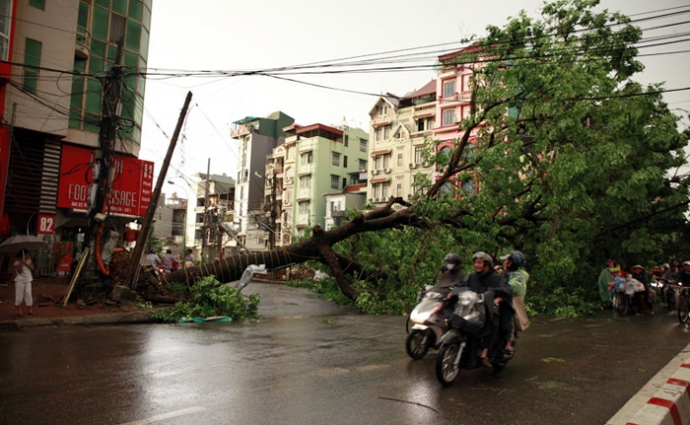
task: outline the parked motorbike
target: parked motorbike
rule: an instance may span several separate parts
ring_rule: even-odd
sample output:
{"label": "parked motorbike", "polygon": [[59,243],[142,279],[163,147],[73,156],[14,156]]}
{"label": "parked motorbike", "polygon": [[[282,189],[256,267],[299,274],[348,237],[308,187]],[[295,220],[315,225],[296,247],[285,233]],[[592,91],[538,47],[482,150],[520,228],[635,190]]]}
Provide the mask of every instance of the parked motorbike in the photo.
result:
{"label": "parked motorbike", "polygon": [[514,354],[504,351],[506,341],[500,336],[498,310],[493,304],[493,298],[478,294],[467,288],[460,288],[454,292],[453,298],[455,299],[453,315],[448,322],[448,329],[441,338],[439,351],[437,356],[435,369],[438,380],[444,385],[449,385],[453,383],[459,374],[460,369],[473,369],[482,365],[478,357],[480,352],[482,334],[487,319],[494,321],[494,334],[482,337],[491,339],[489,346],[488,358],[494,368],[498,370],[503,369]]}
{"label": "parked motorbike", "polygon": [[409,356],[413,359],[422,359],[427,353],[430,348],[438,349],[438,345],[442,336],[447,329],[447,320],[448,314],[443,312],[447,301],[447,292],[440,292],[429,290],[430,286],[427,289],[420,294],[420,299],[418,304],[411,313],[408,320],[412,325],[405,342],[406,350]]}

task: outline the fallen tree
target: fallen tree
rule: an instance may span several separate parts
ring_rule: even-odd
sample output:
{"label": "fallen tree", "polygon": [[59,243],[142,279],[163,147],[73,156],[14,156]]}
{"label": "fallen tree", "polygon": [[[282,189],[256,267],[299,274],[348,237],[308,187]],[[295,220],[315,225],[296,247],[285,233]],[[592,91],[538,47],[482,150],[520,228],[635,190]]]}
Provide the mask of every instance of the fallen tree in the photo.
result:
{"label": "fallen tree", "polygon": [[427,158],[436,166],[431,176],[418,175],[420,193],[408,201],[393,198],[383,207],[358,215],[340,227],[326,232],[317,225],[309,239],[270,251],[240,255],[163,276],[163,282],[192,282],[203,276],[214,275],[223,282],[238,279],[248,264],[266,264],[269,269],[312,260],[326,264],[343,294],[352,301],[365,291],[376,291],[375,285],[353,287],[353,282],[382,279],[375,271],[386,268],[396,284],[420,287],[424,283],[395,277],[396,266],[413,259],[404,252],[384,265],[382,253],[340,249],[348,241],[391,229],[447,229],[454,239],[442,248],[460,252],[466,259],[473,251],[483,250],[495,255],[514,248],[527,252],[531,275],[531,294],[543,293],[543,311],[552,312],[589,295],[589,286],[609,257],[629,266],[643,260],[666,262],[671,254],[690,255],[687,220],[688,177],[673,171],[686,163],[684,151],[690,132],[677,130],[678,119],[663,100],[664,87],[658,84],[645,87],[631,78],[644,69],[636,57],[643,32],[621,13],[596,12],[597,0],[565,0],[544,5],[540,20],[522,13],[501,28],[490,26],[484,39],[468,41],[468,48],[440,61],[441,70],[469,72],[470,106],[459,125],[460,135],[445,153],[435,141],[428,141]]}

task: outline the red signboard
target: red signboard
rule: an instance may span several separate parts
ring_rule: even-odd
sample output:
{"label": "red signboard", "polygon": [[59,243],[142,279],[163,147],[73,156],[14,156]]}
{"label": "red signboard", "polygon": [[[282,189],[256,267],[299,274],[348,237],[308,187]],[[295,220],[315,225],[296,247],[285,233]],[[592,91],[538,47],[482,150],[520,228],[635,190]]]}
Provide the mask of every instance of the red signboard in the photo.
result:
{"label": "red signboard", "polygon": [[39,214],[37,221],[37,235],[55,235],[55,215],[45,214]]}
{"label": "red signboard", "polygon": [[[114,175],[109,191],[108,201],[106,205],[108,213],[135,216],[144,216],[150,203],[153,189],[153,163],[122,155],[112,155],[113,161],[110,168],[114,170]],[[92,149],[63,144],[57,207],[80,210],[88,210],[89,186],[93,182],[92,167],[94,160],[94,153]]]}

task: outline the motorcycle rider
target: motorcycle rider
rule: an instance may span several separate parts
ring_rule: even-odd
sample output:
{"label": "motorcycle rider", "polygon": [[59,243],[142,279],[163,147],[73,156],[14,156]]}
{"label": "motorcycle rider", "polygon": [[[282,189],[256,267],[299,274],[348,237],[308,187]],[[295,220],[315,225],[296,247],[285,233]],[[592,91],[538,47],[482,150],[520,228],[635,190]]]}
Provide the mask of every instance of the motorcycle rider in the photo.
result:
{"label": "motorcycle rider", "polygon": [[637,280],[644,285],[645,288],[644,291],[635,293],[635,304],[637,311],[636,315],[642,315],[641,311],[643,303],[647,305],[651,314],[653,314],[653,302],[650,296],[650,291],[649,287],[648,276],[643,266],[638,264],[639,265],[635,265],[631,268],[632,272],[632,278]]}
{"label": "motorcycle rider", "polygon": [[[479,251],[472,256],[474,271],[468,278],[467,285],[474,292],[485,295],[485,299],[499,309],[499,335],[505,346],[510,339],[513,328],[514,312],[512,305],[512,289],[508,284],[505,276],[497,273],[493,268],[493,258],[483,251]],[[493,320],[486,320],[485,329],[483,333],[485,336],[481,342],[481,347],[480,360],[485,367],[493,367],[488,358],[488,348],[493,335],[496,330],[493,325]]]}
{"label": "motorcycle rider", "polygon": [[445,264],[441,267],[446,269],[441,275],[439,281],[435,284],[431,290],[440,293],[449,293],[454,287],[463,285],[467,281],[468,276],[465,270],[463,269],[460,255],[453,253],[448,253],[444,258]]}
{"label": "motorcycle rider", "polygon": [[511,333],[511,339],[507,344],[505,349],[509,352],[513,350],[512,346],[515,339],[515,328],[523,332],[529,325],[529,320],[524,305],[524,298],[526,294],[527,286],[529,275],[524,267],[526,261],[524,254],[520,251],[514,250],[508,254],[499,258],[503,261],[503,268],[506,272],[506,276],[513,291],[513,295],[512,299],[515,312],[515,318],[513,331]]}

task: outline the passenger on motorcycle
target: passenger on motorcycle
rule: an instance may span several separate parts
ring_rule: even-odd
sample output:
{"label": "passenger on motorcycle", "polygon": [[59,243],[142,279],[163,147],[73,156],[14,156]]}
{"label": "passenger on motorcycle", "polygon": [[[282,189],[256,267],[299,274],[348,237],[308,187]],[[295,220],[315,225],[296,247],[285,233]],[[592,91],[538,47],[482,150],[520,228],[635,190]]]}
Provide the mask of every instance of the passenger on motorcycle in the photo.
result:
{"label": "passenger on motorcycle", "polygon": [[683,264],[683,268],[679,272],[677,276],[677,280],[678,284],[684,287],[690,287],[690,261],[685,261]]}
{"label": "passenger on motorcycle", "polygon": [[515,312],[515,320],[513,323],[513,329],[511,333],[511,338],[505,348],[508,351],[512,351],[512,346],[515,339],[515,330],[524,331],[529,325],[529,321],[527,313],[524,306],[524,298],[526,294],[527,284],[529,276],[524,267],[525,263],[525,255],[520,251],[513,250],[508,254],[499,258],[503,261],[503,268],[506,272],[506,276],[513,291],[513,295],[512,299]]}
{"label": "passenger on motorcycle", "polygon": [[468,278],[467,274],[462,267],[461,258],[457,253],[450,253],[445,256],[444,260],[445,264],[441,268],[445,268],[445,272],[442,272],[438,282],[430,290],[441,293],[450,293],[453,287],[464,285]]}
{"label": "passenger on motorcycle", "polygon": [[653,304],[652,300],[650,296],[649,287],[648,277],[646,271],[642,265],[634,265],[631,270],[632,272],[632,278],[637,280],[645,286],[645,290],[640,292],[635,293],[635,304],[638,310],[637,315],[642,315],[640,310],[645,302],[647,304],[651,314],[653,314]]}
{"label": "passenger on motorcycle", "polygon": [[485,330],[483,334],[488,336],[482,337],[480,360],[485,367],[492,367],[491,363],[488,358],[488,349],[492,339],[494,332],[498,331],[500,339],[505,342],[501,345],[506,346],[510,339],[513,328],[514,312],[512,305],[512,289],[508,284],[505,276],[497,273],[493,268],[493,261],[491,257],[484,252],[480,251],[473,255],[474,272],[468,278],[467,285],[471,290],[477,293],[484,294],[486,299],[493,299],[493,305],[499,309],[499,330],[494,329],[493,320],[486,320],[485,326],[490,328]]}

